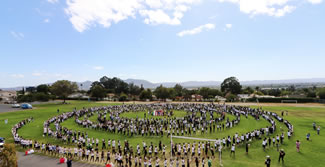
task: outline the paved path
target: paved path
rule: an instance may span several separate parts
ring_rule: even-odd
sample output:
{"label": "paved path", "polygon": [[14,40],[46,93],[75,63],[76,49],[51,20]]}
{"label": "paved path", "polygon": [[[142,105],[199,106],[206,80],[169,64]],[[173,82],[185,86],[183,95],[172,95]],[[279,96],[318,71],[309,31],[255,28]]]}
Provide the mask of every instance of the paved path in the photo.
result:
{"label": "paved path", "polygon": [[[25,156],[23,152],[17,152],[18,158],[18,167],[65,167],[68,165],[64,164],[59,164],[59,159],[51,157],[39,155],[34,154]],[[98,165],[96,165],[78,162],[72,162],[72,167],[101,167]]]}

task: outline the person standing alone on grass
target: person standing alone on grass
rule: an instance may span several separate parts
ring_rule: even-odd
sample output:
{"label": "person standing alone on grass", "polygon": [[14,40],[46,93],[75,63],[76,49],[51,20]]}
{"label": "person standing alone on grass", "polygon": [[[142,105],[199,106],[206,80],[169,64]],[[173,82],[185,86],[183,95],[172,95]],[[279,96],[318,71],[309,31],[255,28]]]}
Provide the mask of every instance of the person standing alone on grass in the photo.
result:
{"label": "person standing alone on grass", "polygon": [[267,156],[266,157],[265,163],[266,167],[270,167],[271,163],[271,160],[269,155]]}
{"label": "person standing alone on grass", "polygon": [[284,163],[284,159],[285,153],[283,149],[281,149],[279,155],[279,157],[278,161],[279,163],[281,159],[283,164]]}
{"label": "person standing alone on grass", "polygon": [[317,129],[317,133],[319,136],[320,132],[320,126],[318,126]]}
{"label": "person standing alone on grass", "polygon": [[248,154],[249,146],[250,146],[249,143],[246,143],[246,154]]}
{"label": "person standing alone on grass", "polygon": [[310,139],[310,133],[307,133],[306,138],[308,142]]}
{"label": "person standing alone on grass", "polygon": [[300,152],[300,141],[298,139],[296,142],[296,146],[297,152]]}

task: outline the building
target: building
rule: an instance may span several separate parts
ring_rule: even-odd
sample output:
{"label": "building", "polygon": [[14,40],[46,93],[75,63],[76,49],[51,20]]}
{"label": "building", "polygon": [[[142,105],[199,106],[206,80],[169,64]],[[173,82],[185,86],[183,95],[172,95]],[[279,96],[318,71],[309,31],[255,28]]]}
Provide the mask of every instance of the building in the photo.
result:
{"label": "building", "polygon": [[89,99],[89,96],[85,95],[87,94],[79,93],[74,93],[70,95],[69,94],[68,98],[77,99],[75,98],[84,99]]}
{"label": "building", "polygon": [[196,94],[194,94],[191,96],[192,100],[193,101],[203,101],[203,96]]}
{"label": "building", "polygon": [[7,101],[15,101],[15,100],[17,97],[17,92],[15,91],[0,91],[0,98],[2,98],[2,101],[6,102]]}
{"label": "building", "polygon": [[225,98],[221,96],[217,96],[219,95],[215,96],[215,99],[218,101],[222,101],[220,102],[225,101],[226,101],[226,98]]}

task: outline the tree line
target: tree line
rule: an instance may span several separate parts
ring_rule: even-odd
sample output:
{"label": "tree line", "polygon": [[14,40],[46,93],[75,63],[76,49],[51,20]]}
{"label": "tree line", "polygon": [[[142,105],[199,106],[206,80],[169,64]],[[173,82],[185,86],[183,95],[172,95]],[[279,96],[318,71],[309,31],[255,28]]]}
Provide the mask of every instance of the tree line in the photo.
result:
{"label": "tree line", "polygon": [[89,91],[79,90],[77,83],[66,80],[61,80],[57,81],[51,85],[43,84],[39,85],[36,87],[29,87],[18,92],[19,95],[17,99],[19,102],[42,101],[47,101],[51,99],[63,99],[65,101],[68,97],[70,95],[77,92],[84,94],[86,94],[95,100],[101,100],[112,95],[114,99],[121,101],[134,100],[153,100],[154,97],[159,100],[167,100],[165,99],[188,101],[192,101],[192,95],[200,95],[203,100],[213,99],[217,96],[225,97],[229,101],[233,101],[237,99],[237,94],[253,94],[263,96],[263,95],[276,96],[276,97],[295,94],[303,94],[307,97],[314,98],[318,97],[321,99],[325,99],[325,88],[318,88],[314,87],[310,88],[302,88],[298,89],[293,85],[286,88],[266,89],[261,89],[258,85],[254,88],[250,87],[243,87],[236,77],[230,77],[225,79],[221,84],[219,89],[215,88],[203,87],[192,89],[186,88],[179,84],[177,84],[173,87],[164,87],[162,84],[154,89],[145,89],[142,85],[138,86],[133,83],[127,83],[121,79],[116,77],[111,78],[104,76],[98,80],[92,83]]}

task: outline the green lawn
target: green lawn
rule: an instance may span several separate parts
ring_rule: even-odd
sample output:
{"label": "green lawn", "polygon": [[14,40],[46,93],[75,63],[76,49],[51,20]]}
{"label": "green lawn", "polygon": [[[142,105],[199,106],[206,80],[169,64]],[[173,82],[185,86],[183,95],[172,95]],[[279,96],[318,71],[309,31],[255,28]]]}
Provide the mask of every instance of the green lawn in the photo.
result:
{"label": "green lawn", "polygon": [[[249,154],[245,156],[245,150],[244,146],[236,147],[236,157],[229,157],[230,153],[227,149],[223,152],[222,161],[224,166],[238,166],[242,167],[259,166],[264,166],[264,160],[266,155],[270,155],[272,160],[271,166],[291,166],[295,167],[299,166],[303,167],[310,166],[324,166],[325,162],[325,138],[322,129],[325,125],[325,107],[289,107],[279,104],[274,106],[262,107],[266,110],[279,113],[283,110],[287,110],[290,114],[284,117],[293,124],[295,133],[290,141],[286,137],[282,146],[286,153],[285,164],[277,163],[278,153],[275,148],[269,148],[264,152],[261,146],[262,140],[253,141],[249,150]],[[34,117],[34,122],[26,125],[18,131],[19,135],[23,136],[24,138],[36,140],[42,142],[56,143],[61,145],[65,144],[52,138],[46,137],[42,137],[43,127],[43,122],[49,118],[57,115],[57,109],[59,108],[61,113],[71,111],[75,108],[80,109],[84,107],[99,106],[106,105],[102,103],[98,103],[82,101],[71,101],[68,105],[51,104],[39,105],[34,106],[36,109],[4,113],[0,113],[0,137],[5,137],[7,142],[14,142],[10,132],[13,125],[22,120],[29,117]],[[139,136],[131,137],[99,131],[84,128],[75,124],[73,118],[62,123],[62,126],[81,131],[87,131],[90,137],[110,139],[121,140],[129,140],[131,145],[135,146],[138,142],[141,146],[142,141],[151,142],[157,144],[161,139],[163,143],[169,145],[170,138],[165,137],[143,137]],[[251,117],[246,118],[242,116],[239,125],[226,131],[202,135],[198,133],[193,137],[202,138],[208,138],[212,139],[225,137],[237,133],[241,134],[259,128],[265,127],[270,124],[263,119],[256,121]],[[143,117],[145,111],[136,113],[124,113],[120,116],[134,118],[138,115],[138,117]],[[314,121],[321,126],[321,135],[317,135],[312,128],[312,124]],[[295,140],[301,140],[301,152],[297,154],[295,147]],[[183,111],[176,111],[174,117],[183,117],[187,113]],[[277,130],[276,134],[280,133],[279,129],[280,125],[286,131],[284,124],[277,122]],[[312,141],[307,142],[305,138],[307,132],[310,132]],[[192,141],[181,139],[174,139],[175,142],[192,142]],[[89,119],[93,121],[97,121],[97,113]],[[218,157],[213,162],[213,166],[217,166]],[[231,121],[234,117],[227,114]],[[9,120],[8,124],[4,124],[5,119]]]}

